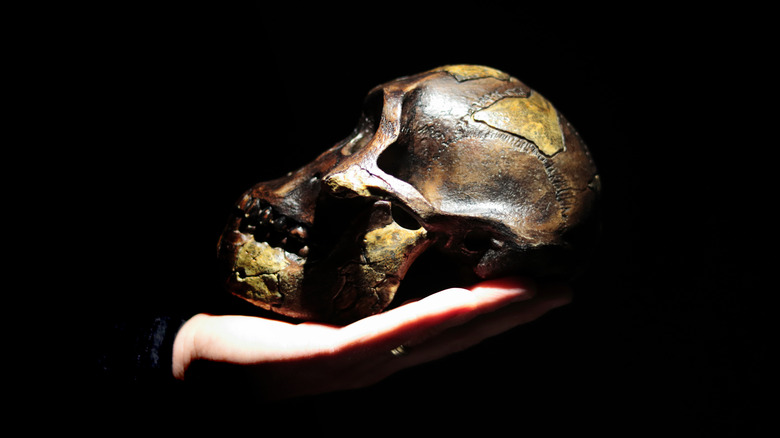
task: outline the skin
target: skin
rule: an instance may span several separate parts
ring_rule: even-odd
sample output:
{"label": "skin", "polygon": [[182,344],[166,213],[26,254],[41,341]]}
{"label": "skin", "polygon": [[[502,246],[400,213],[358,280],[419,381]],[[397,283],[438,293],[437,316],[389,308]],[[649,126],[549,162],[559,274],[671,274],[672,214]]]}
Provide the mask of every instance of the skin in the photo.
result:
{"label": "skin", "polygon": [[[267,399],[280,399],[319,394],[369,386],[400,370],[441,358],[470,347],[485,339],[536,319],[550,310],[571,302],[571,290],[565,285],[537,285],[526,279],[512,277],[482,282],[472,287],[448,289],[342,327],[307,322],[296,324],[248,316],[220,316],[201,314],[194,316],[181,328],[174,343],[173,374],[178,379],[188,381],[194,365],[205,363],[218,366],[206,367],[208,373],[225,372],[228,365],[234,375],[236,370]],[[395,355],[390,352],[401,345],[405,346],[403,355]]]}

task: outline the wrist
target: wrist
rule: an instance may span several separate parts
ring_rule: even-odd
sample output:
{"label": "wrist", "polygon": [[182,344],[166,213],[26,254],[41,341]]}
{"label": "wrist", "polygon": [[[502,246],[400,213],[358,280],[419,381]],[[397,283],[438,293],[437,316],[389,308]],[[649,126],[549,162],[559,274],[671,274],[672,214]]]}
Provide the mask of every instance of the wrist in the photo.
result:
{"label": "wrist", "polygon": [[203,314],[199,314],[194,316],[184,323],[178,332],[174,341],[173,347],[172,370],[173,377],[179,380],[184,380],[186,372],[192,362],[197,359],[197,336],[198,328],[208,316]]}

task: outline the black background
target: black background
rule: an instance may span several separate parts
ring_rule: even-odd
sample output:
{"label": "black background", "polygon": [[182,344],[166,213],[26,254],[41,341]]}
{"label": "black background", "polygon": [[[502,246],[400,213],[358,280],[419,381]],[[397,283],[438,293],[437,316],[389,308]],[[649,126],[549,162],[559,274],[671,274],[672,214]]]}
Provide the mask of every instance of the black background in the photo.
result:
{"label": "black background", "polygon": [[399,373],[371,388],[269,405],[254,405],[249,397],[218,399],[179,394],[129,393],[109,402],[118,429],[148,415],[176,415],[176,420],[266,427],[280,424],[310,432],[431,431],[486,430],[521,435],[529,431],[639,435],[651,431],[673,436],[749,435],[765,428],[770,316],[769,296],[774,292],[759,279],[769,269],[772,205],[777,197],[762,167],[770,160],[772,126],[763,121],[763,33],[755,21],[761,13],[636,9],[550,8],[541,12],[521,3],[448,4],[426,8],[413,4],[339,9],[334,6],[189,5],[180,9],[131,7],[107,13],[81,30],[75,67],[83,73],[88,118],[73,129],[84,134],[84,143],[100,147],[77,157],[86,164],[71,177],[87,196],[83,208],[90,212],[85,241],[103,315],[117,316],[178,310],[221,312],[230,306],[218,298],[213,272],[216,240],[232,204],[247,187],[297,168],[348,134],[356,121],[365,92],[380,83],[449,63],[484,64],[511,73],[550,100],[580,132],[597,162],[604,187],[604,238],[591,270],[575,283],[575,302],[538,320],[449,358]]}

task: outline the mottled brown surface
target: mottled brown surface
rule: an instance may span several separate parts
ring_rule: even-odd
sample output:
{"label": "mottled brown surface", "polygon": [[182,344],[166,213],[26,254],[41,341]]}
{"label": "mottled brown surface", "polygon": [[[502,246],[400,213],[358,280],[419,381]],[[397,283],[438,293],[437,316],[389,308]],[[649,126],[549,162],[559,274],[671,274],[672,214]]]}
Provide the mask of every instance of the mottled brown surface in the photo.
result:
{"label": "mottled brown surface", "polygon": [[382,311],[392,300],[409,267],[421,253],[434,248],[467,269],[478,279],[517,273],[536,276],[569,276],[576,272],[595,232],[594,208],[601,183],[588,151],[568,121],[545,99],[511,75],[483,66],[453,65],[398,79],[370,90],[359,122],[353,133],[302,168],[282,178],[257,184],[241,198],[220,242],[220,259],[224,262],[230,292],[264,308],[294,318],[346,322]]}

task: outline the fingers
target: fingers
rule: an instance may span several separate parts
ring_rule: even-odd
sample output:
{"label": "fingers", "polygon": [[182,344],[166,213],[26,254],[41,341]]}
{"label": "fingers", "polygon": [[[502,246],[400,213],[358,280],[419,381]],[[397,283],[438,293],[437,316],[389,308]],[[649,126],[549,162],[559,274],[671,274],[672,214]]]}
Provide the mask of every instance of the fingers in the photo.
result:
{"label": "fingers", "polygon": [[389,351],[401,344],[412,345],[421,343],[449,328],[461,325],[481,315],[491,313],[510,304],[524,301],[533,297],[535,293],[535,286],[527,280],[516,278],[509,278],[481,283],[470,289],[451,288],[381,314],[366,318],[341,329],[341,348],[354,350],[356,352],[378,350]]}
{"label": "fingers", "polygon": [[371,371],[354,373],[364,377],[357,382],[361,385],[370,384],[403,369],[441,358],[472,346],[486,339],[533,320],[554,308],[569,303],[572,292],[565,286],[545,287],[537,291],[536,287],[527,281],[517,278],[510,278],[481,283],[469,289],[449,289],[379,315],[372,316],[341,329],[341,349],[336,352],[337,356],[350,357]]}
{"label": "fingers", "polygon": [[487,339],[537,319],[552,309],[568,304],[571,300],[572,292],[568,286],[562,285],[555,285],[540,289],[534,299],[529,301],[513,303],[486,315],[482,315],[465,324],[454,327],[427,341],[417,345],[406,344],[407,355],[403,359],[406,366],[432,361],[471,347]]}

